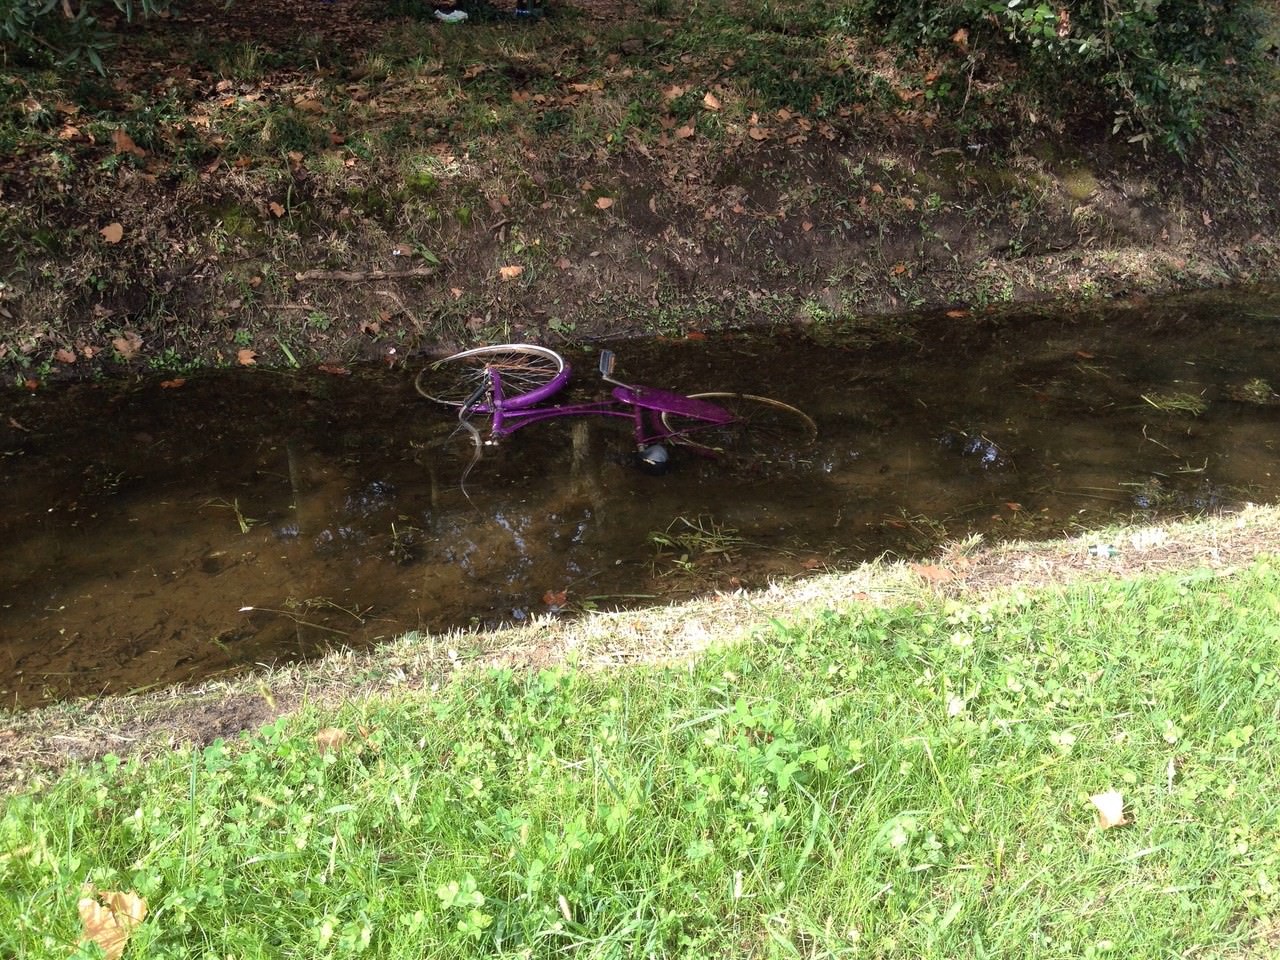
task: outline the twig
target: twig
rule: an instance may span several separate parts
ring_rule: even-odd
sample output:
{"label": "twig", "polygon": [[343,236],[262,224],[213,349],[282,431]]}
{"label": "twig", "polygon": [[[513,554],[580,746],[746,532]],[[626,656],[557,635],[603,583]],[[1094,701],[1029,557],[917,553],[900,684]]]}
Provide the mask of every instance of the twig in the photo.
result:
{"label": "twig", "polygon": [[301,282],[321,280],[332,280],[348,282],[358,282],[393,279],[404,277],[425,277],[434,275],[437,271],[436,267],[424,266],[390,272],[378,269],[365,271],[341,271],[311,270],[295,273],[295,280]]}
{"label": "twig", "polygon": [[416,322],[416,319],[406,306],[399,296],[393,290],[378,290],[377,294],[392,300],[409,319]]}

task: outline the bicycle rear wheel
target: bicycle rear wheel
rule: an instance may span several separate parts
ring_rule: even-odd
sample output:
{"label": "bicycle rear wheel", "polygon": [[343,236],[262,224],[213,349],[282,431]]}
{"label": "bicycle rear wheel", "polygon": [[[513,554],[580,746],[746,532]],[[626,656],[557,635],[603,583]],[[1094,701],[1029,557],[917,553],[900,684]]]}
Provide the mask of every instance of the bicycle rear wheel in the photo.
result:
{"label": "bicycle rear wheel", "polygon": [[728,392],[690,393],[691,398],[709,401],[733,415],[733,420],[724,424],[715,424],[698,418],[671,412],[661,413],[662,423],[671,434],[671,442],[708,455],[766,463],[787,461],[813,444],[817,435],[816,423],[801,410],[785,402],[762,396]]}
{"label": "bicycle rear wheel", "polygon": [[427,399],[452,407],[489,411],[492,392],[492,373],[496,373],[501,381],[504,407],[516,408],[533,403],[556,392],[567,378],[566,363],[559,354],[548,348],[530,344],[503,344],[470,349],[437,361],[421,370],[414,381],[416,391]]}

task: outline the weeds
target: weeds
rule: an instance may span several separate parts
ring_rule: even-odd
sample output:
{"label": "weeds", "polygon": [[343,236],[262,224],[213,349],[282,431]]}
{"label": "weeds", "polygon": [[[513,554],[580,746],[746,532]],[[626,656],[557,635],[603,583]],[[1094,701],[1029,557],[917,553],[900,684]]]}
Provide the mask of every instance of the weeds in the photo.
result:
{"label": "weeds", "polygon": [[650,533],[648,539],[657,549],[656,559],[670,559],[679,569],[690,570],[702,561],[717,561],[726,562],[732,559],[747,542],[738,535],[738,531],[718,523],[713,518],[700,516],[692,520],[682,517],[675,518],[663,531]]}
{"label": "weeds", "polygon": [[1166,413],[1185,414],[1192,416],[1198,416],[1206,411],[1209,405],[1203,396],[1181,392],[1172,391],[1160,393],[1142,394],[1142,400],[1159,411]]}
{"label": "weeds", "polygon": [[242,511],[237,498],[229,501],[223,498],[215,498],[205,502],[201,507],[215,507],[230,510],[233,514],[241,534],[245,534],[262,521],[246,517]]}

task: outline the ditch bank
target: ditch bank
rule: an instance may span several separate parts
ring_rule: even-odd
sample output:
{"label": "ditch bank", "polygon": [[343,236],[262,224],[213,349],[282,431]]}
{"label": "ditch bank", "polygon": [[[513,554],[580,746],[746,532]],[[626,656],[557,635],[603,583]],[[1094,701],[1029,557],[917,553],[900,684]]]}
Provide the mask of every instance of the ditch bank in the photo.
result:
{"label": "ditch bank", "polygon": [[1168,157],[1023,107],[997,72],[961,103],[930,96],[928,63],[891,65],[883,52],[862,50],[846,105],[787,103],[784,84],[771,100],[704,46],[725,42],[693,13],[619,19],[607,4],[583,4],[520,32],[499,21],[450,26],[387,15],[385,4],[361,0],[316,10],[283,0],[215,13],[179,12],[168,22],[121,30],[110,82],[18,77],[9,135],[18,145],[0,164],[0,366],[7,382],[32,390],[51,380],[237,365],[334,367],[371,358],[395,366],[409,356],[485,342],[531,340],[555,346],[607,337],[695,335],[717,329],[819,324],[933,308],[963,316],[1006,304],[1053,300],[1075,305],[1271,279],[1280,275],[1280,167],[1274,94],[1219,118],[1187,159]]}
{"label": "ditch bank", "polygon": [[772,618],[796,624],[829,611],[865,603],[898,607],[949,599],[971,604],[1013,592],[1052,590],[1091,580],[1129,578],[1182,571],[1192,579],[1224,577],[1280,549],[1280,508],[1251,505],[1231,515],[1152,525],[1114,527],[1047,543],[948,544],[926,563],[873,561],[853,570],[776,583],[763,590],[727,592],[664,608],[596,614],[576,620],[541,618],[519,628],[428,636],[411,633],[391,643],[359,651],[341,650],[321,659],[252,675],[168,688],[130,697],[105,696],[0,715],[0,793],[37,788],[73,764],[114,755],[153,755],[186,743],[201,745],[257,728],[304,705],[337,706],[351,701],[422,694],[472,670],[499,667],[521,670],[568,664],[598,669],[685,661],[712,645],[731,644],[767,627]]}
{"label": "ditch bank", "polygon": [[[1280,277],[1280,170],[1209,156],[1203,170],[1183,171],[1018,153],[995,165],[960,145],[945,148],[846,139],[803,150],[761,147],[747,157],[719,157],[672,170],[640,156],[615,165],[580,164],[570,177],[541,157],[526,169],[528,199],[512,200],[506,183],[486,181],[473,169],[433,198],[434,226],[405,223],[416,205],[386,215],[352,206],[348,197],[393,173],[376,169],[324,183],[302,167],[285,175],[223,170],[176,189],[124,170],[110,188],[137,219],[127,238],[111,247],[98,234],[99,211],[64,209],[69,224],[54,250],[28,249],[0,290],[0,361],[20,386],[106,373],[173,372],[228,365],[313,366],[379,360],[392,366],[423,352],[440,353],[480,342],[525,340],[556,345],[627,336],[681,337],[725,329],[819,325],[864,316],[871,328],[911,309],[946,309],[955,317],[1028,302],[1055,301],[1060,309]],[[288,216],[273,213],[285,193],[294,197]]]}

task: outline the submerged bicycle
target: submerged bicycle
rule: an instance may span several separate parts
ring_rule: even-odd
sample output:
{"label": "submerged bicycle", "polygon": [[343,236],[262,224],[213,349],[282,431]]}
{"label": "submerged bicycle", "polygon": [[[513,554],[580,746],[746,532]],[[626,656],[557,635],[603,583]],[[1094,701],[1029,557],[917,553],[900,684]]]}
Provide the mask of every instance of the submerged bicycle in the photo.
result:
{"label": "submerged bicycle", "polygon": [[569,381],[572,367],[553,349],[530,344],[503,344],[466,350],[430,364],[415,377],[415,388],[422,397],[457,409],[460,422],[479,440],[479,434],[469,421],[473,415],[488,416],[490,443],[532,424],[566,417],[601,416],[631,419],[640,465],[661,471],[669,461],[668,443],[708,456],[760,463],[787,462],[815,442],[817,431],[814,421],[800,409],[779,400],[751,394],[731,392],[704,392],[689,394],[614,380],[615,355],[610,350],[601,350],[598,373],[612,388],[609,399],[579,404],[548,403]]}

